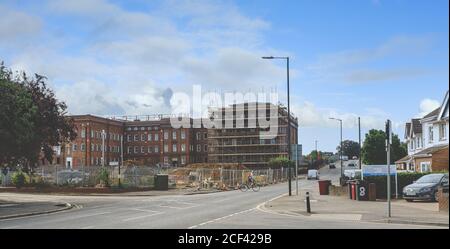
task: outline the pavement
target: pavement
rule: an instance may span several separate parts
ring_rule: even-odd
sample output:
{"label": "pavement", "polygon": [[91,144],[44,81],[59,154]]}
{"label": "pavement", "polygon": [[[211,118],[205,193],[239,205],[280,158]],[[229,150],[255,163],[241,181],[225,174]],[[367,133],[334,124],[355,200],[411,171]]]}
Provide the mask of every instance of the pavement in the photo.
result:
{"label": "pavement", "polygon": [[67,203],[43,202],[10,202],[0,201],[0,220],[13,218],[30,216],[35,215],[47,214],[71,209],[73,207],[71,204]]}
{"label": "pavement", "polygon": [[[437,228],[435,226],[412,224],[395,224],[376,222],[368,222],[364,219],[341,219],[322,217],[312,219],[305,215],[288,215],[261,208],[272,201],[282,200],[278,197],[287,193],[288,188],[287,183],[281,183],[264,187],[258,192],[227,191],[223,192],[190,195],[184,194],[178,194],[151,196],[75,196],[60,195],[0,193],[0,199],[9,202],[40,202],[69,203],[73,204],[73,208],[64,211],[46,214],[0,220],[0,229],[41,229],[46,228],[69,229],[138,229],[143,228],[166,229],[234,229],[238,228],[247,229],[284,229],[288,228],[309,229],[335,228],[350,229],[394,229],[405,228],[418,229]],[[301,179],[298,184],[300,193],[317,188],[317,181],[309,181]],[[337,171],[325,172],[321,175],[323,179],[338,176],[339,168]],[[295,196],[296,190],[296,184],[293,180],[292,191]]]}
{"label": "pavement", "polygon": [[[265,203],[258,207],[262,210],[271,213],[292,216],[297,216],[309,219],[353,221],[404,224],[426,225],[446,227],[449,228],[449,214],[444,212],[439,212],[439,205],[435,202],[407,202],[401,199],[391,201],[391,217],[387,216],[388,205],[386,201],[378,201],[374,202],[364,201],[354,201],[345,196],[338,196],[320,195],[318,189],[318,184],[314,184],[313,186],[306,188],[297,196],[290,196],[284,195]],[[311,213],[307,213],[306,204],[306,192],[310,192],[310,197]],[[325,175],[330,177],[330,169],[324,168],[321,171],[322,179],[326,179]],[[335,185],[338,181],[334,177],[331,177]]]}

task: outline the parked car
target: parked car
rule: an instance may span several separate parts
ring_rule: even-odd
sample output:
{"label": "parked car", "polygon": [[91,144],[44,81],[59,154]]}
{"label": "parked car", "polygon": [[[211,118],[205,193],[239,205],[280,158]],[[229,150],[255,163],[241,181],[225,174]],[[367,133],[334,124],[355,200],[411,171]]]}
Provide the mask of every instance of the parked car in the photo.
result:
{"label": "parked car", "polygon": [[347,166],[347,168],[354,169],[358,168],[356,167],[358,166],[354,163],[349,163]]}
{"label": "parked car", "polygon": [[403,188],[403,198],[409,202],[416,200],[423,200],[438,201],[438,187],[448,188],[449,184],[448,174],[431,174],[423,176],[413,183]]}
{"label": "parked car", "polygon": [[357,160],[359,158],[357,156],[353,156],[352,158],[353,160]]}
{"label": "parked car", "polygon": [[336,169],[336,165],[334,164],[329,164],[329,169]]}
{"label": "parked car", "polygon": [[319,174],[318,170],[308,170],[307,179],[310,180],[312,179],[319,180]]}

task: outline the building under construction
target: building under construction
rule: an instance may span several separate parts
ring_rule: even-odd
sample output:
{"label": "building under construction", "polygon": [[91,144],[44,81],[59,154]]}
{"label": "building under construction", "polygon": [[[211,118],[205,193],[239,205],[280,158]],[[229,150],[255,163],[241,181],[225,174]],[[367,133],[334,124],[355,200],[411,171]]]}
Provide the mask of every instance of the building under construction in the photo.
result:
{"label": "building under construction", "polygon": [[[275,105],[267,103],[250,103],[246,104],[237,104],[222,108],[211,110],[210,115],[217,119],[219,117],[223,125],[208,129],[208,163],[238,163],[250,168],[267,168],[270,159],[278,157],[288,157],[287,137],[288,131],[288,115],[287,108],[281,105]],[[270,128],[261,128],[259,120],[263,114],[267,120],[270,118],[275,119],[276,129],[276,135],[264,135]],[[291,114],[290,133],[291,144],[298,144],[298,119]],[[265,111],[258,111],[258,107]]]}

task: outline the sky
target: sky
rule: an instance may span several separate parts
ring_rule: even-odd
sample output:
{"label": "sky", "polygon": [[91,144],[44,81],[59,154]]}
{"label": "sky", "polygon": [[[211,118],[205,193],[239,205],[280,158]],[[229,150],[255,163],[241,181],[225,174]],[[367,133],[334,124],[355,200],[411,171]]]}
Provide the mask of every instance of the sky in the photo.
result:
{"label": "sky", "polygon": [[317,139],[319,151],[334,151],[339,142],[339,124],[328,117],[343,118],[343,138],[358,141],[357,117],[361,117],[362,137],[370,129],[383,129],[385,119],[391,119],[395,126],[394,132],[403,138],[404,123],[414,117],[422,116],[439,106],[448,90],[449,76],[449,0],[340,0],[286,0],[282,1],[268,0],[126,0],[80,0],[74,1],[44,0],[40,1],[0,0],[0,60],[14,70],[45,75],[58,98],[67,102],[69,114],[129,115],[169,113],[174,105],[170,98],[177,92],[191,93],[194,84],[201,86],[203,91],[226,92],[277,92],[281,103],[286,103],[286,66],[284,61],[261,60],[262,56],[290,56],[291,110],[299,119],[299,143],[303,144],[304,153],[310,153]]}

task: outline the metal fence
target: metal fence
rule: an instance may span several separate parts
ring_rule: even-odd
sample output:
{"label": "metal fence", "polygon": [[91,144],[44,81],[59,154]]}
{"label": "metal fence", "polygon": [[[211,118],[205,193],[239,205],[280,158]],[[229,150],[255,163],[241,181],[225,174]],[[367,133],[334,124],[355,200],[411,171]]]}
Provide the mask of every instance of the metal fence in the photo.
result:
{"label": "metal fence", "polygon": [[[284,168],[276,169],[247,170],[235,169],[210,169],[200,168],[196,169],[188,168],[162,168],[143,166],[121,166],[121,171],[119,176],[119,166],[107,167],[103,169],[107,171],[107,178],[110,186],[118,186],[120,176],[121,186],[127,188],[133,187],[136,188],[149,188],[154,187],[155,174],[167,174],[169,177],[169,187],[174,188],[212,188],[225,189],[235,188],[241,184],[246,182],[250,173],[253,172],[254,179],[261,185],[266,185],[286,181],[288,178],[288,170]],[[36,186],[42,185],[46,185],[76,187],[97,187],[101,182],[102,167],[96,166],[87,166],[74,169],[68,169],[64,167],[51,165],[52,166],[42,166],[35,169],[32,174],[26,176],[26,182]],[[1,175],[2,186],[12,186],[12,175],[15,173],[11,171],[6,175]]]}

